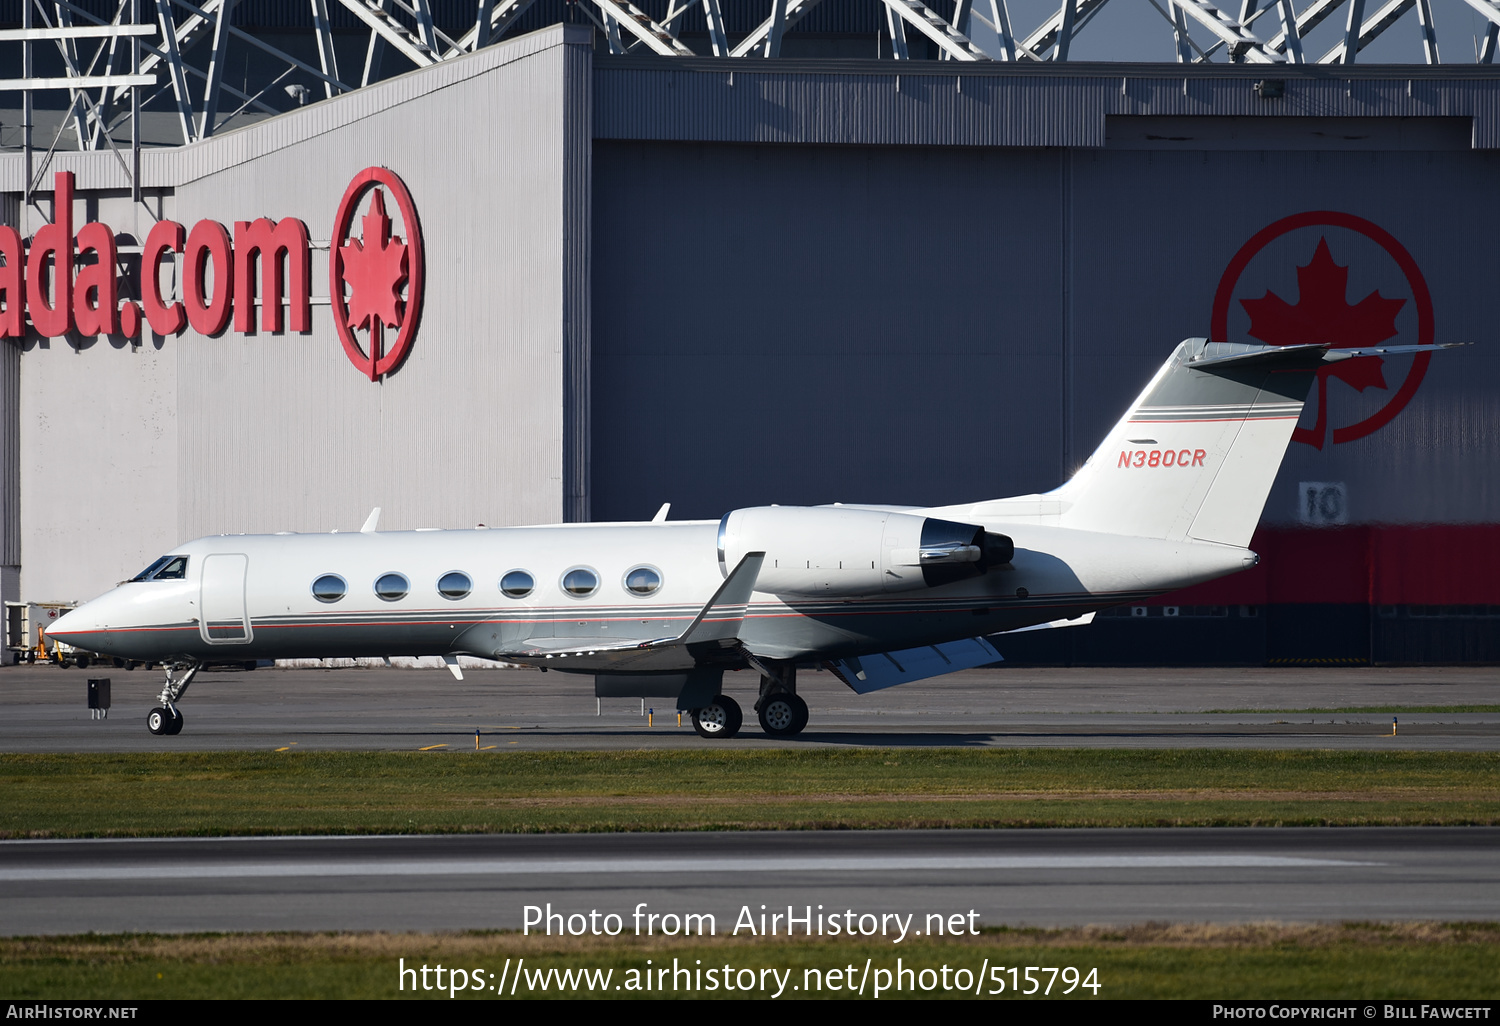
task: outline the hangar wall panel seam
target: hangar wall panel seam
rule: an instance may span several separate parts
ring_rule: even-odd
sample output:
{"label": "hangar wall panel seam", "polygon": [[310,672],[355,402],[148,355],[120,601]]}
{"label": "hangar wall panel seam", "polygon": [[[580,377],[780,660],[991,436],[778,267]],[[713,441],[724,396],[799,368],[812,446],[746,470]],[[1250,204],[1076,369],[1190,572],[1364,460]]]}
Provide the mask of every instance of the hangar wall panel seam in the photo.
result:
{"label": "hangar wall panel seam", "polygon": [[592,51],[580,41],[566,47],[563,60],[564,119],[562,255],[563,290],[564,402],[564,518],[574,523],[591,520],[592,356],[591,326],[592,140]]}
{"label": "hangar wall panel seam", "polygon": [[[19,601],[19,573],[21,560],[20,479],[20,347],[6,340],[0,343],[0,601]],[[0,225],[19,228],[19,196],[0,195]]]}

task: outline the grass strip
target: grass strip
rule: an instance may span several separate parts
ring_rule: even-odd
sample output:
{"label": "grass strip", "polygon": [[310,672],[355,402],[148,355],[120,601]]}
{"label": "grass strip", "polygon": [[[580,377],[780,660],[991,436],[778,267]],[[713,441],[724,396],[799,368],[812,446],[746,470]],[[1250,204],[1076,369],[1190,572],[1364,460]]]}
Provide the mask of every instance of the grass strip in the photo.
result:
{"label": "grass strip", "polygon": [[[144,935],[0,939],[0,989],[11,999],[424,998],[448,1001],[454,981],[445,974],[444,989],[421,990],[420,967],[463,968],[465,988],[455,998],[494,1000],[500,980],[516,981],[515,998],[625,998],[770,997],[780,984],[783,998],[850,998],[864,979],[866,999],[880,982],[891,988],[881,998],[967,998],[1026,999],[1025,967],[1074,968],[1077,974],[1036,972],[1038,990],[1051,980],[1052,998],[1090,999],[1095,991],[1075,984],[1093,978],[1100,998],[1273,999],[1494,999],[1500,928],[1497,924],[1358,923],[1338,925],[1147,925],[1124,929],[988,930],[975,937],[908,939],[900,944],[797,938],[775,940],[720,936],[687,941],[658,938],[546,938],[513,933]],[[707,982],[725,977],[741,983],[754,979],[756,989],[730,991]],[[663,968],[665,988],[644,989],[644,971]],[[416,971],[399,990],[401,960]],[[714,973],[705,976],[671,975],[673,967]],[[586,969],[594,989],[578,977]]]}
{"label": "grass strip", "polygon": [[1181,715],[1234,714],[1358,714],[1469,713],[1500,713],[1500,705],[1471,704],[1467,705],[1390,705],[1287,709],[1269,708],[1250,708],[1216,709],[1199,712],[1181,711]]}
{"label": "grass strip", "polygon": [[800,751],[374,753],[320,752],[0,755],[0,836],[10,838],[355,833],[530,832],[1068,826],[1500,825],[1500,753],[1464,752],[1052,749],[821,749]]}

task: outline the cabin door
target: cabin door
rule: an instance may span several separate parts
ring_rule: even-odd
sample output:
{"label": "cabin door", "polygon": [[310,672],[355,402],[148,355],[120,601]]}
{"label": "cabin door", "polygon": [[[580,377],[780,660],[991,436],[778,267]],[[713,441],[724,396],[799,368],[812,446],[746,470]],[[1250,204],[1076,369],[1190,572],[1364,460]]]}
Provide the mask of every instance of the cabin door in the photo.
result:
{"label": "cabin door", "polygon": [[201,582],[200,621],[200,633],[206,643],[219,645],[244,644],[250,642],[252,637],[246,604],[246,580],[248,557],[243,554],[213,554],[205,557]]}

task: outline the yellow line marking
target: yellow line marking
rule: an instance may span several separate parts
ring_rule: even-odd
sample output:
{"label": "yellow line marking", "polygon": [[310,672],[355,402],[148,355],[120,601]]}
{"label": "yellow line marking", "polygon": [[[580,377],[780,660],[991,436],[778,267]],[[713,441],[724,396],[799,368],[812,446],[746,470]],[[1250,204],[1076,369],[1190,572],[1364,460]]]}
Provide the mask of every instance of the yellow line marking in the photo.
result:
{"label": "yellow line marking", "polygon": [[289,750],[289,747],[282,747],[274,750],[277,752],[284,752]]}
{"label": "yellow line marking", "polygon": [[447,743],[424,747],[419,749],[419,751],[425,751],[434,750],[440,748],[447,747]]}
{"label": "yellow line marking", "polygon": [[[484,746],[478,750],[488,750],[498,747],[495,745],[490,745],[488,746]],[[510,743],[515,743],[514,741]]]}
{"label": "yellow line marking", "polygon": [[510,744],[518,744],[518,742],[516,741],[511,741],[507,743]]}

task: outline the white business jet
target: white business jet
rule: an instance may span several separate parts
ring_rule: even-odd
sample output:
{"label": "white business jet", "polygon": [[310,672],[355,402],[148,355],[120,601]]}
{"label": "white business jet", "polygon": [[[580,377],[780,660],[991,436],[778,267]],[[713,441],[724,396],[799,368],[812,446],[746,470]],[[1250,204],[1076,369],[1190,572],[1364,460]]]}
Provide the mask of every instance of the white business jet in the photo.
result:
{"label": "white business jet", "polygon": [[359,533],[208,536],[178,547],[130,580],[61,618],[49,633],[81,649],[167,667],[166,683],[147,723],[152,734],[178,734],[184,721],[177,705],[203,664],[280,658],[441,656],[456,677],[460,654],[594,676],[598,696],[673,698],[704,738],[732,738],[741,727],[742,711],[721,689],[725,670],[753,668],[761,678],[755,709],[767,735],[795,735],[806,726],[809,709],[797,693],[796,669],[826,666],[858,694],[1001,660],[990,639],[1003,632],[1088,623],[1095,611],[1214,579],[1255,565],[1259,557],[1247,548],[1319,365],[1329,361],[1447,348],[1408,346],[1352,350],[1321,345],[1257,346],[1191,339],[1181,343],[1075,477],[1052,492],[935,508],[851,505],[739,508],[717,521],[667,522],[665,508],[649,523],[570,524],[499,529],[379,532],[377,509]]}

